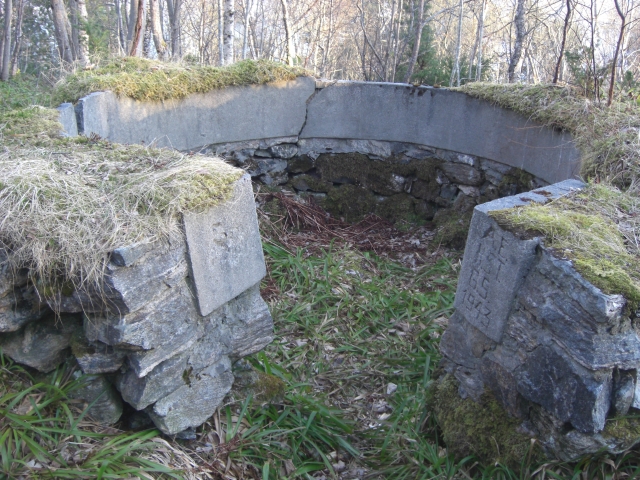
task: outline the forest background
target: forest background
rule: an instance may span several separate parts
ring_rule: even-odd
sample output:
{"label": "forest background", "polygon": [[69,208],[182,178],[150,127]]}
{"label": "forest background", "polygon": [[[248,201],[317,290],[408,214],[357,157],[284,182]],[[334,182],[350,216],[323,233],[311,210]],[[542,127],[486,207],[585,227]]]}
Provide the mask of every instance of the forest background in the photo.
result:
{"label": "forest background", "polygon": [[225,65],[241,59],[266,59],[300,65],[322,78],[392,82],[409,82],[455,87],[471,81],[543,83],[566,83],[578,86],[589,96],[609,99],[615,91],[636,96],[640,82],[640,10],[637,0],[0,0],[0,26],[1,78],[5,80],[23,72],[53,83],[66,71],[92,68],[107,57],[128,55],[206,65]]}

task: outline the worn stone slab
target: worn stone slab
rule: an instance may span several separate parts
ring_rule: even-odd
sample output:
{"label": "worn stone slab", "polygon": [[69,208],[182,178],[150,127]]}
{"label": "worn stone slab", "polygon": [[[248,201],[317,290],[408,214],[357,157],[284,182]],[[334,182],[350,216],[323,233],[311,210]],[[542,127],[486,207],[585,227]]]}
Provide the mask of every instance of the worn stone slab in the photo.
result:
{"label": "worn stone slab", "polygon": [[260,281],[266,273],[250,176],[244,175],[234,186],[233,195],[228,201],[214,207],[203,213],[189,213],[184,215],[184,223],[188,249],[189,264],[194,284],[200,312],[204,316],[208,315],[217,308]]}
{"label": "worn stone slab", "polygon": [[79,330],[71,337],[71,344],[72,352],[84,374],[98,374],[115,372],[123,365],[127,352],[122,350],[115,349],[111,346],[98,341],[90,343],[86,340],[83,330]]}
{"label": "worn stone slab", "polygon": [[73,104],[69,103],[62,103],[57,109],[59,113],[59,121],[62,125],[62,135],[70,137],[74,137],[78,135],[78,130],[77,121]]}
{"label": "worn stone slab", "polygon": [[540,243],[538,239],[520,240],[512,234],[501,229],[496,222],[487,215],[476,210],[472,219],[465,250],[463,263],[458,282],[455,303],[456,310],[470,323],[494,341],[499,342],[501,338],[516,295],[536,257],[536,248]]}
{"label": "worn stone slab", "polygon": [[318,138],[375,140],[421,144],[485,158],[522,169],[550,183],[561,181],[579,174],[580,156],[569,134],[541,126],[516,113],[459,92],[403,84],[339,81],[323,85],[309,103],[306,123],[300,135],[301,139]]}
{"label": "worn stone slab", "polygon": [[528,192],[516,196],[498,199],[475,207],[469,232],[455,298],[455,308],[465,319],[494,341],[499,342],[514,304],[515,297],[536,259],[536,252],[541,239],[521,240],[511,233],[504,230],[489,216],[489,212],[525,205],[533,201],[544,203],[551,199],[567,193],[574,188],[581,188],[584,184],[577,181],[566,181],[551,187],[546,187],[543,193]]}
{"label": "worn stone slab", "polygon": [[621,295],[607,295],[582,278],[569,261],[558,259],[545,249],[541,251],[540,258],[522,286],[518,295],[519,308],[529,313],[531,317],[527,330],[542,329],[565,351],[568,356],[586,368],[593,370],[608,368],[636,369],[640,364],[640,339],[635,329],[623,327],[620,323],[625,321],[623,314],[626,302]]}
{"label": "worn stone slab", "polygon": [[204,145],[279,137],[297,136],[306,118],[306,101],[315,92],[315,82],[312,78],[301,77],[291,81],[218,89],[202,94],[193,94],[183,99],[158,102],[144,102],[125,97],[118,97],[110,92],[97,92],[81,99],[76,107],[82,131],[87,137],[94,133],[105,139],[116,142],[142,144],[186,150],[195,149]]}
{"label": "worn stone slab", "polygon": [[21,330],[0,336],[0,347],[4,353],[18,363],[26,365],[45,373],[53,370],[65,360],[70,355],[70,340],[73,332],[81,328],[81,320],[75,316],[62,315],[58,318],[52,316],[46,319],[29,324]]}
{"label": "worn stone slab", "polygon": [[197,375],[188,378],[189,383],[179,388],[169,395],[156,402],[149,414],[159,429],[166,434],[175,434],[190,427],[198,426],[211,416],[230,389],[233,383],[233,375],[231,371],[231,364],[228,358],[224,358],[220,361],[203,370]]}

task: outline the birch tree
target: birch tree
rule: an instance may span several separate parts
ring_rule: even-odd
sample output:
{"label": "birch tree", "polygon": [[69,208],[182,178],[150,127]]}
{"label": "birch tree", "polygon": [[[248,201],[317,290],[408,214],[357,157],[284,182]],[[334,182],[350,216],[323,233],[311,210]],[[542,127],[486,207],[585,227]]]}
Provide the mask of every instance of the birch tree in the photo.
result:
{"label": "birch tree", "polygon": [[522,56],[522,52],[525,34],[525,4],[526,0],[517,0],[516,10],[514,18],[515,32],[515,38],[508,68],[508,79],[509,83],[514,83],[517,79],[516,72],[517,68],[520,64]]}
{"label": "birch tree", "polygon": [[235,13],[235,9],[234,0],[224,0],[224,43],[223,41],[224,49],[224,65],[231,65],[234,61],[234,35],[235,25],[234,21]]}

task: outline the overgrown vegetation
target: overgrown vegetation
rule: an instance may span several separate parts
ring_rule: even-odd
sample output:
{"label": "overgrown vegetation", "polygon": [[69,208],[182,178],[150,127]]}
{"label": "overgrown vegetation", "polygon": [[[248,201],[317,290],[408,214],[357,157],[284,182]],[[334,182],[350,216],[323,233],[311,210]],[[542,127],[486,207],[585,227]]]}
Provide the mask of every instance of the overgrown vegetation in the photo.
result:
{"label": "overgrown vegetation", "polygon": [[542,205],[533,203],[524,207],[491,212],[498,222],[507,228],[538,233],[545,237],[545,245],[557,251],[559,255],[571,259],[575,267],[585,278],[608,294],[623,294],[628,301],[631,312],[635,312],[640,302],[640,245],[639,241],[640,227],[639,223],[640,201],[637,196],[601,185],[592,184],[583,190]]}
{"label": "overgrown vegetation", "polygon": [[0,186],[0,246],[10,252],[9,259],[13,268],[29,268],[33,277],[44,284],[51,286],[71,281],[75,286],[100,287],[106,258],[109,252],[120,246],[138,242],[162,241],[179,234],[180,216],[183,211],[196,211],[225,200],[231,194],[232,184],[243,172],[219,160],[203,157],[189,157],[170,150],[113,144],[99,139],[79,138],[61,138],[56,110],[35,106],[0,112],[0,136],[5,148],[0,154],[0,168],[3,174]]}
{"label": "overgrown vegetation", "polygon": [[56,87],[53,95],[54,103],[74,102],[92,92],[110,90],[119,96],[126,96],[137,100],[152,101],[160,101],[183,98],[190,94],[207,92],[218,88],[290,80],[306,74],[305,70],[299,67],[289,67],[281,63],[264,60],[244,60],[225,67],[202,66],[160,62],[136,57],[124,57],[113,59],[94,70],[80,72],[64,77]]}
{"label": "overgrown vegetation", "polygon": [[471,83],[459,88],[465,93],[491,102],[522,114],[534,121],[550,127],[570,132],[577,147],[581,153],[582,167],[581,173],[584,178],[609,183],[619,188],[636,194],[640,193],[640,106],[635,98],[622,98],[609,107],[584,97],[578,89],[568,86],[513,84],[508,85],[477,83]]}

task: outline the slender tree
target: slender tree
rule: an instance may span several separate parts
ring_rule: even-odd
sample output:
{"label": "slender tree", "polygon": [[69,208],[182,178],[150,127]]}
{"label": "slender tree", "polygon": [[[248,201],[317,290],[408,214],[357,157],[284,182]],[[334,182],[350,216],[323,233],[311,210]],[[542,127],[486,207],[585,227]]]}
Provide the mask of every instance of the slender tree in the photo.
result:
{"label": "slender tree", "polygon": [[425,0],[419,0],[417,19],[415,23],[415,34],[412,52],[406,74],[405,73],[404,83],[409,83],[418,57],[422,34],[425,24],[423,21],[424,13]]}
{"label": "slender tree", "polygon": [[12,4],[12,0],[5,0],[5,6],[4,11],[5,15],[4,22],[2,61],[2,67],[0,73],[0,80],[5,81],[9,80],[11,56],[11,35],[12,13],[13,9]]}
{"label": "slender tree", "polygon": [[18,59],[21,47],[22,39],[22,26],[24,14],[24,0],[18,0],[17,9],[17,13],[15,25],[15,32],[13,46],[13,51],[11,59],[10,71],[9,75],[12,77],[16,75],[17,71]]}
{"label": "slender tree", "polygon": [[224,0],[224,43],[223,41],[224,49],[224,65],[231,65],[234,61],[234,36],[235,24],[234,20],[235,16],[235,4],[234,0]]}
{"label": "slender tree", "polygon": [[454,67],[451,74],[449,86],[453,86],[454,79],[456,82],[456,86],[460,87],[460,54],[462,39],[462,31],[463,13],[464,5],[463,0],[459,0],[458,26],[457,33],[456,47],[454,59]]}
{"label": "slender tree", "polygon": [[146,26],[144,21],[145,13],[145,0],[138,0],[137,5],[137,11],[136,18],[134,26],[129,56],[140,56],[142,49],[142,43],[144,32]]}
{"label": "slender tree", "polygon": [[287,0],[280,0],[282,8],[282,15],[285,34],[285,49],[287,64],[292,67],[294,63],[294,58],[295,54],[290,22]]}
{"label": "slender tree", "polygon": [[614,0],[615,7],[618,15],[621,21],[621,25],[613,59],[612,64],[611,71],[611,75],[608,94],[607,106],[611,105],[613,99],[615,82],[616,78],[616,69],[620,48],[622,44],[624,38],[624,34],[627,23],[626,14],[621,7],[619,0]]}
{"label": "slender tree", "polygon": [[526,0],[517,0],[516,10],[514,19],[515,29],[515,38],[508,68],[508,79],[509,83],[513,83],[517,80],[516,70],[521,61],[522,56],[522,52],[525,34],[525,4]]}
{"label": "slender tree", "polygon": [[483,50],[484,26],[485,22],[486,6],[486,0],[481,0],[481,12],[479,18],[478,25],[477,40],[478,44],[476,66],[476,81],[482,81],[482,72]]}
{"label": "slender tree", "polygon": [[566,42],[567,34],[569,28],[572,9],[571,0],[566,0],[566,7],[567,9],[564,20],[562,37],[558,59],[555,68],[554,75],[552,83],[557,84],[558,80],[559,80]]}

